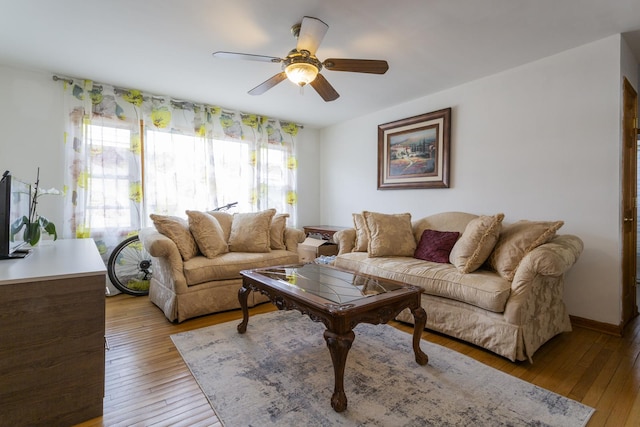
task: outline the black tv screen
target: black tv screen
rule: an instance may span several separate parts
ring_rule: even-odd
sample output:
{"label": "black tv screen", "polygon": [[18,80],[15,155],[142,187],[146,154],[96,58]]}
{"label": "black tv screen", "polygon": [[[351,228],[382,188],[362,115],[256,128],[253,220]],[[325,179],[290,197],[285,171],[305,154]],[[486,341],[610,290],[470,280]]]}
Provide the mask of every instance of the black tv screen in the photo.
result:
{"label": "black tv screen", "polygon": [[26,243],[23,238],[22,231],[12,236],[11,225],[20,220],[25,215],[28,219],[31,199],[31,185],[13,177],[7,170],[3,175],[0,184],[0,259],[23,258],[27,253],[20,250]]}

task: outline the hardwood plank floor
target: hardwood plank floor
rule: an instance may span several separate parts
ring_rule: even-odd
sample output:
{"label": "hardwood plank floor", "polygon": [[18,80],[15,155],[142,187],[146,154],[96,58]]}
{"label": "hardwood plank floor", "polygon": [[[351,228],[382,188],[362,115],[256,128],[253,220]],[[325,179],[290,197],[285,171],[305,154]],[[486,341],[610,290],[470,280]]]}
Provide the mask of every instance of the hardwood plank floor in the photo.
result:
{"label": "hardwood plank floor", "polygon": [[[119,295],[106,299],[106,334],[110,348],[106,353],[106,373],[104,407],[104,416],[78,425],[83,427],[102,426],[221,426],[220,422],[169,338],[171,334],[240,319],[240,310],[221,313],[188,320],[180,324],[172,324],[147,298]],[[535,355],[533,364],[526,362],[514,363],[478,347],[429,331],[423,333],[424,339],[457,351],[504,372],[589,405],[597,410],[587,426],[640,426],[640,318],[636,318],[627,328],[624,337],[620,338],[576,327],[573,332],[559,335],[543,346]],[[252,315],[276,310],[271,304],[263,304],[251,309]],[[411,332],[412,326],[392,322],[399,329]]]}

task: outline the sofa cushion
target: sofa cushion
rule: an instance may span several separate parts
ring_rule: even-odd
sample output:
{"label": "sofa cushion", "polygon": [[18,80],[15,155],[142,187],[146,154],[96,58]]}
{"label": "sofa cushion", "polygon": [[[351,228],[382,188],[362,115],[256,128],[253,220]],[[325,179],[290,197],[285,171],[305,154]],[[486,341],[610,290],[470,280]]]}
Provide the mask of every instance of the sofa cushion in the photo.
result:
{"label": "sofa cushion", "polygon": [[162,234],[171,239],[176,245],[184,262],[199,254],[198,253],[198,247],[194,238],[189,229],[189,225],[187,220],[178,217],[154,214],[149,215],[152,220],[156,229]]}
{"label": "sofa cushion", "polygon": [[440,231],[456,231],[462,234],[470,221],[478,217],[478,215],[462,212],[443,212],[430,215],[416,220],[412,222],[414,236],[416,241],[419,241],[424,230],[428,229]]}
{"label": "sofa cushion", "polygon": [[232,252],[270,252],[270,231],[271,221],[276,212],[275,208],[252,213],[234,213],[229,240],[229,250]]}
{"label": "sofa cushion", "polygon": [[450,253],[460,234],[459,232],[451,232],[432,230],[427,229],[423,232],[414,254],[414,258],[441,263],[448,263]]}
{"label": "sofa cushion", "polygon": [[556,232],[564,223],[563,221],[543,222],[539,222],[524,220],[517,222],[503,227],[495,247],[488,261],[490,267],[508,280],[512,281],[518,266],[525,255],[537,247],[549,241],[555,236]]}
{"label": "sofa cushion", "polygon": [[208,258],[212,258],[220,254],[228,252],[228,246],[222,228],[216,218],[205,212],[187,210],[186,213],[188,217],[189,228],[193,236],[201,253]]}
{"label": "sofa cushion", "polygon": [[369,243],[368,234],[366,223],[364,216],[360,213],[353,213],[352,215],[354,224],[354,228],[356,232],[356,237],[353,252],[367,252]]}
{"label": "sofa cushion", "polygon": [[456,243],[453,248],[450,255],[450,262],[462,273],[469,273],[474,271],[480,267],[487,259],[491,253],[498,239],[504,214],[500,213],[493,216],[482,215],[470,221],[467,225],[462,235]]}
{"label": "sofa cushion", "polygon": [[276,214],[272,219],[270,227],[270,249],[274,250],[279,249],[286,249],[284,238],[284,233],[286,226],[286,221],[290,214]]}
{"label": "sofa cushion", "polygon": [[223,211],[208,211],[207,213],[216,218],[222,229],[224,234],[225,240],[228,244],[231,231],[233,219],[233,215]]}
{"label": "sofa cushion", "polygon": [[274,250],[266,253],[258,253],[228,252],[211,259],[203,256],[197,256],[184,263],[183,268],[186,281],[188,286],[196,285],[201,283],[222,280],[236,279],[241,278],[240,271],[250,269],[279,265],[294,264],[298,263],[298,253],[284,250]]}
{"label": "sofa cushion", "polygon": [[[430,262],[408,257],[389,257],[369,258],[366,253],[352,252],[343,254],[337,257],[334,263],[335,267],[370,275],[386,278],[418,286],[424,289],[425,293],[467,303],[483,309],[499,313],[503,313],[511,291],[511,283],[499,275],[492,271],[480,269],[471,274],[464,274],[458,271],[454,265]],[[429,306],[424,306],[425,310],[429,313]]]}
{"label": "sofa cushion", "polygon": [[394,214],[387,214],[364,211],[363,215],[365,219],[369,237],[368,252],[369,257],[398,256],[413,256],[416,246],[416,242],[413,235],[410,213]]}

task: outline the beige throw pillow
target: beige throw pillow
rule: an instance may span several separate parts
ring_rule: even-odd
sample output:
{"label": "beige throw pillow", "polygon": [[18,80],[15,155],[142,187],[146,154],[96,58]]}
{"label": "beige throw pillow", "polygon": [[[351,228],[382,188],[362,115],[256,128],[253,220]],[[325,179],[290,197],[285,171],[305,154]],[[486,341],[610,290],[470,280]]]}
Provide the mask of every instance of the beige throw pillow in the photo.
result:
{"label": "beige throw pillow", "polygon": [[353,248],[352,252],[368,252],[368,247],[369,239],[368,239],[366,222],[363,215],[358,213],[353,213],[352,216],[353,216],[354,226],[356,233],[356,237],[354,249]]}
{"label": "beige throw pillow", "polygon": [[190,231],[188,221],[178,217],[162,215],[152,214],[150,216],[156,229],[162,234],[170,238],[176,245],[184,262],[187,261],[198,254],[198,247],[195,240]]}
{"label": "beige throw pillow", "polygon": [[469,273],[476,270],[487,260],[498,240],[501,228],[501,224],[504,218],[504,214],[500,213],[493,216],[482,215],[470,221],[467,225],[463,233],[454,246],[449,257],[450,262],[462,273]]}
{"label": "beige throw pillow", "polygon": [[286,221],[290,214],[276,214],[273,218],[271,222],[270,231],[270,248],[273,250],[286,250],[286,245],[284,239],[284,232],[286,228]]}
{"label": "beige throw pillow", "polygon": [[223,230],[225,241],[228,242],[230,236],[233,219],[233,215],[226,212],[218,211],[208,211],[207,213],[214,217],[218,222]]}
{"label": "beige throw pillow", "polygon": [[564,223],[563,221],[543,222],[538,222],[522,220],[515,223],[503,227],[498,241],[489,259],[489,266],[507,280],[512,281],[519,264],[526,254],[537,247],[549,241],[555,236],[556,232]]}
{"label": "beige throw pillow", "polygon": [[200,251],[206,258],[213,258],[223,253],[228,252],[228,246],[222,228],[216,218],[204,212],[186,210],[188,218],[189,226],[191,232],[194,237]]}
{"label": "beige throw pillow", "polygon": [[409,213],[397,214],[386,214],[364,211],[362,215],[365,219],[369,238],[368,253],[368,257],[400,256],[413,257],[416,247],[416,242],[412,231],[411,216]]}
{"label": "beige throw pillow", "polygon": [[270,228],[272,219],[276,212],[275,208],[255,213],[234,213],[229,240],[229,250],[232,252],[270,252]]}

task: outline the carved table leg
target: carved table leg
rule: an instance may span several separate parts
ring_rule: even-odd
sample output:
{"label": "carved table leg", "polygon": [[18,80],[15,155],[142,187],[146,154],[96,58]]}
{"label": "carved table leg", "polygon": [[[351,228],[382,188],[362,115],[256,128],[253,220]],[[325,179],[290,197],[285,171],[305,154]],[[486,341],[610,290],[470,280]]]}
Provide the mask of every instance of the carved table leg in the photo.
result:
{"label": "carved table leg", "polygon": [[248,305],[248,297],[250,290],[245,287],[244,282],[238,292],[238,297],[239,301],[242,311],[243,315],[243,319],[241,323],[237,327],[238,332],[241,334],[245,333],[247,328],[249,318]]}
{"label": "carved table leg", "polygon": [[426,320],[427,316],[425,311],[422,307],[418,306],[418,308],[412,309],[412,313],[414,317],[413,350],[414,348],[415,358],[416,362],[420,365],[424,365],[428,363],[428,356],[421,350],[420,346],[421,336],[423,331],[426,324]]}
{"label": "carved table leg", "polygon": [[334,392],[331,399],[331,405],[336,412],[341,412],[345,410],[347,406],[347,400],[343,383],[345,366],[348,352],[355,337],[354,331],[350,331],[344,334],[339,334],[326,330],[323,334],[330,352],[334,368],[335,380]]}

